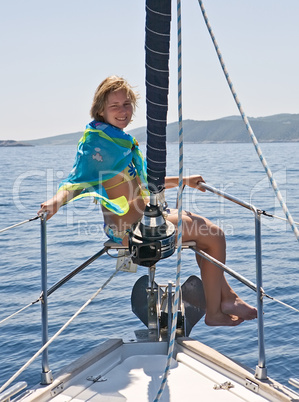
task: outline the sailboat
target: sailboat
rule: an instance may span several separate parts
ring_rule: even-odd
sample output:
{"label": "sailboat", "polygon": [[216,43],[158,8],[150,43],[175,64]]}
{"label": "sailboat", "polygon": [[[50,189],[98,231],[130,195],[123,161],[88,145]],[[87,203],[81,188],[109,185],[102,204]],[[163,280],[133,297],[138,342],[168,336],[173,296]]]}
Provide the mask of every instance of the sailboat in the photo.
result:
{"label": "sailboat", "polygon": [[[207,184],[200,184],[204,189],[230,201],[252,212],[255,220],[255,242],[257,275],[255,284],[195,247],[194,243],[175,242],[174,227],[166,222],[161,211],[163,203],[163,185],[166,169],[166,136],[169,47],[171,8],[171,0],[147,0],[146,37],[147,129],[148,136],[147,153],[150,200],[142,219],[131,231],[129,249],[108,240],[100,251],[49,289],[47,285],[46,215],[39,216],[41,222],[42,292],[40,299],[42,307],[42,335],[43,347],[1,388],[0,401],[53,401],[57,402],[78,401],[189,401],[299,401],[299,393],[268,377],[265,354],[263,323],[263,298],[267,296],[262,289],[261,239],[260,210],[253,205]],[[157,283],[155,279],[156,267],[161,259],[166,259],[177,251],[179,255],[185,247],[212,262],[257,293],[258,321],[258,357],[255,371],[190,337],[192,329],[205,313],[205,298],[200,278],[192,275],[181,286],[178,273],[175,283]],[[145,326],[144,330],[136,330],[133,338],[128,340],[112,338],[96,347],[53,375],[48,363],[48,347],[80,312],[91,302],[120,270],[135,271],[137,264],[148,268],[148,274],[140,277],[133,286],[131,298],[132,310]],[[109,250],[117,250],[119,256],[116,269],[109,279],[69,321],[49,340],[47,329],[47,297],[82,270]],[[10,385],[26,367],[42,353],[42,381],[34,387],[27,389],[26,381]],[[180,184],[178,206],[180,212],[183,189]],[[293,387],[299,387],[299,380],[293,377],[290,381]],[[182,122],[180,117],[180,142],[182,137]],[[182,177],[182,166],[180,157],[180,177]]]}

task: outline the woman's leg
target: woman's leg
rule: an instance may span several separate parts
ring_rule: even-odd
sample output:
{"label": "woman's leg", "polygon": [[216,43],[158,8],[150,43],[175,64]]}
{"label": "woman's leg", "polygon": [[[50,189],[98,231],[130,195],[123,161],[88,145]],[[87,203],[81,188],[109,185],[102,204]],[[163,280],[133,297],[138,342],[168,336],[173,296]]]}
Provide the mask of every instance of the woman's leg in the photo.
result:
{"label": "woman's leg", "polygon": [[[207,307],[205,321],[207,325],[216,326],[235,326],[246,320],[257,318],[257,310],[239,298],[229,285],[224,275],[223,271],[212,263],[196,255],[196,259],[201,271],[201,275],[204,288]],[[195,241],[197,248],[204,251],[221,262],[225,264],[226,250],[225,236],[220,228],[207,219],[191,213],[183,212],[183,233],[182,235],[183,241]],[[172,210],[167,219],[177,226],[178,218],[176,210]]]}

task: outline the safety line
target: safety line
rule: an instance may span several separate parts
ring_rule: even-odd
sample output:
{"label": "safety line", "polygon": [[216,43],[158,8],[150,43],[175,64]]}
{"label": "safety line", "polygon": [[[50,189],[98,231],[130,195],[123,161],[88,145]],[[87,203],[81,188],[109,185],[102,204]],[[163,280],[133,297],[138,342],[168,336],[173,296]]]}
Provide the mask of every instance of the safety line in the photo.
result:
{"label": "safety line", "polygon": [[[192,250],[198,255],[213,263],[216,266],[221,269],[228,274],[236,279],[240,282],[247,286],[251,289],[256,292],[257,290],[256,286],[254,283],[247,279],[243,276],[227,266],[210,255],[202,250],[198,250],[194,247],[190,247],[191,251]],[[283,305],[299,313],[298,309],[271,296],[265,293],[263,289],[261,289],[263,298],[264,297],[266,297]]]}
{"label": "safety line", "polygon": [[[267,217],[275,218],[279,220],[286,221],[287,221],[287,219],[282,217],[277,216],[269,213],[268,212],[263,210],[262,212],[261,210],[261,214]],[[299,225],[299,222],[294,221],[294,224]]]}
{"label": "safety line", "polygon": [[296,308],[284,302],[280,301],[280,300],[273,297],[265,293],[262,293],[263,296],[268,298],[278,303],[282,304],[282,305],[291,309],[299,313],[299,309]]}
{"label": "safety line", "polygon": [[165,370],[162,377],[162,381],[154,402],[159,401],[165,388],[170,369],[171,362],[173,354],[176,333],[177,321],[178,307],[180,292],[180,282],[181,262],[182,240],[182,203],[183,181],[183,140],[182,107],[182,69],[181,46],[181,1],[177,0],[177,27],[178,49],[178,104],[179,126],[179,178],[178,201],[178,216],[177,249],[177,267],[174,302],[172,308],[172,323],[169,343],[167,360]]}
{"label": "safety line", "polygon": [[[109,256],[113,258],[118,258],[111,256],[108,252],[109,247],[105,246],[105,247],[91,257],[64,277],[53,285],[47,291],[47,295],[48,297],[54,292],[80,272],[100,257],[106,252]],[[37,300],[33,301],[26,306],[25,306],[11,315],[5,318],[0,321],[0,325],[9,319],[20,313],[32,305],[37,303],[43,300],[43,291],[40,296]]]}
{"label": "safety line", "polygon": [[266,160],[262,153],[261,149],[252,128],[239,100],[230,78],[217,43],[210,24],[207,17],[206,12],[204,8],[202,0],[198,0],[202,13],[205,22],[209,32],[217,54],[219,60],[228,84],[233,96],[242,118],[246,126],[248,132],[255,147],[255,149],[263,166],[277,198],[293,231],[298,242],[299,240],[299,230],[295,225],[292,217],[284,201],[280,191]]}
{"label": "safety line", "polygon": [[0,233],[2,233],[10,229],[12,229],[16,227],[20,226],[24,224],[35,220],[39,218],[39,216],[36,216],[36,217],[29,219],[26,220],[13,225],[0,230]]}
{"label": "safety line", "polygon": [[0,321],[0,325],[5,322],[11,318],[12,318],[28,308],[34,304],[40,301],[40,299],[37,300],[28,304],[9,316],[8,316]]}
{"label": "safety line", "polygon": [[68,321],[50,338],[48,342],[44,344],[42,348],[39,349],[31,359],[30,359],[0,388],[0,393],[4,391],[7,387],[9,385],[31,364],[52,342],[69,326],[72,322],[97,296],[109,283],[118,272],[124,267],[127,262],[127,260],[131,258],[132,254],[125,258],[124,264],[121,264],[105,282],[90,298],[90,299],[86,301]]}

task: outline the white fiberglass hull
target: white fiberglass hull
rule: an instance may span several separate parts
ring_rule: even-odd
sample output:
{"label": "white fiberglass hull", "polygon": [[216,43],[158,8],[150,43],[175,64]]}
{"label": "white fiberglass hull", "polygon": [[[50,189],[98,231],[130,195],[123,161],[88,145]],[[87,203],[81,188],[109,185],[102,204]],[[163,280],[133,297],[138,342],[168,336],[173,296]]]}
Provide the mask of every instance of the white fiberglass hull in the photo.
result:
{"label": "white fiberglass hull", "polygon": [[[153,402],[160,386],[163,373],[165,369],[168,347],[166,342],[131,342],[125,343],[119,339],[113,339],[105,342],[70,365],[57,375],[52,384],[47,386],[40,386],[33,390],[29,391],[19,400],[28,401],[51,401],[60,402],[75,401],[112,401]],[[262,381],[257,380],[252,372],[212,349],[201,343],[188,338],[179,338],[176,342],[174,357],[164,391],[160,400],[173,402],[182,401],[230,401],[299,401],[299,395],[272,380]]]}

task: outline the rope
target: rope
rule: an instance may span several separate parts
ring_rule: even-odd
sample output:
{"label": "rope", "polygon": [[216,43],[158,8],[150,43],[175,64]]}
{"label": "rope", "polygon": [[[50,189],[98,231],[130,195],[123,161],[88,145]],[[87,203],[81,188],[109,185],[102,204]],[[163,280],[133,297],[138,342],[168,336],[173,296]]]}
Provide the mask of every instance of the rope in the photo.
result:
{"label": "rope", "polygon": [[177,267],[175,291],[174,301],[172,311],[173,316],[169,343],[167,360],[165,370],[163,374],[162,381],[156,397],[154,401],[155,402],[159,401],[164,390],[169,373],[174,348],[177,322],[178,305],[180,293],[180,280],[181,262],[182,240],[182,204],[183,182],[183,135],[182,112],[182,71],[181,48],[181,1],[177,0],[177,22],[178,30],[177,34],[178,40],[178,104],[179,126],[179,178],[178,203],[178,223],[177,246]]}
{"label": "rope", "polygon": [[[32,363],[59,335],[69,326],[72,322],[97,296],[109,283],[113,278],[123,267],[127,262],[126,258],[124,263],[113,272],[113,273],[97,291],[91,296],[89,300],[86,301],[68,321],[52,336],[46,344],[36,352],[34,356],[30,359],[0,388],[0,393],[4,391],[7,387],[9,385]],[[128,258],[131,258],[131,254]]]}
{"label": "rope", "polygon": [[242,118],[246,126],[248,132],[255,147],[257,153],[268,177],[277,198],[293,231],[295,235],[297,240],[299,241],[299,230],[294,224],[293,218],[288,210],[287,206],[284,201],[280,191],[271,171],[262,152],[256,137],[254,133],[246,115],[243,109],[236,93],[234,89],[233,84],[230,78],[214,35],[210,24],[206,15],[206,12],[204,8],[202,0],[198,0],[202,13],[204,19],[212,40],[225,76],[233,96]]}
{"label": "rope", "polygon": [[[104,247],[104,248],[95,254],[82,264],[78,267],[72,271],[63,278],[57,282],[50,288],[47,291],[47,295],[49,296],[67,282],[97,259],[105,252],[111,257],[113,258],[117,258],[118,257],[114,257],[108,253],[108,247]],[[22,308],[18,311],[11,315],[1,321],[0,320],[0,325],[9,319],[13,317],[26,309],[32,305],[37,303],[43,300],[43,291],[40,296],[37,300],[33,301],[26,306]]]}
{"label": "rope", "polygon": [[8,316],[0,321],[0,325],[5,322],[11,318],[12,318],[28,308],[29,307],[36,303],[40,301],[40,299],[39,299],[35,301],[30,303],[14,313],[9,316]]}
{"label": "rope", "polygon": [[16,227],[20,226],[26,223],[30,222],[34,220],[39,219],[39,216],[36,216],[36,217],[26,220],[11,226],[5,228],[0,230],[0,233],[2,233],[10,229],[12,229]]}
{"label": "rope", "polygon": [[[211,262],[219,268],[242,283],[247,286],[251,289],[256,292],[257,290],[256,285],[246,278],[219,261],[205,252],[201,250],[197,250],[195,247],[191,247],[191,251],[192,250],[197,254],[202,257]],[[266,297],[283,305],[299,313],[298,309],[271,296],[265,293],[262,288],[262,297]]]}
{"label": "rope", "polygon": [[[268,213],[267,212],[263,210],[262,212],[261,210],[261,214],[265,216],[278,219],[283,221],[287,221],[287,219],[282,217],[281,217]],[[294,221],[294,224],[299,225],[299,222]]]}
{"label": "rope", "polygon": [[282,305],[291,309],[297,312],[299,312],[299,309],[296,308],[275,298],[267,294],[263,293],[262,294],[263,296],[268,298],[278,303],[282,304]]}

